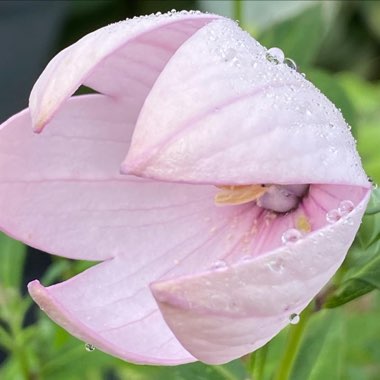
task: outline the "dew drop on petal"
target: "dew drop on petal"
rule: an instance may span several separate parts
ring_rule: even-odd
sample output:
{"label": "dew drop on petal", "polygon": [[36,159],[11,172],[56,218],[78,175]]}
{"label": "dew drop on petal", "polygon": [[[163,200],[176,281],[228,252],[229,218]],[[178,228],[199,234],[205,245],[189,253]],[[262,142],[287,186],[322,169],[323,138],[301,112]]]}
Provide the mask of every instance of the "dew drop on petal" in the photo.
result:
{"label": "dew drop on petal", "polygon": [[266,56],[267,60],[276,64],[283,63],[285,58],[285,56],[283,52],[280,48],[274,47],[269,49],[268,50]]}
{"label": "dew drop on petal", "polygon": [[294,313],[293,313],[289,316],[289,320],[290,324],[294,325],[298,324],[300,320],[300,316],[298,314]]}
{"label": "dew drop on petal", "polygon": [[348,200],[343,200],[339,205],[338,210],[341,216],[345,216],[346,215],[352,211],[353,211],[354,207],[354,205],[352,201]]}
{"label": "dew drop on petal", "polygon": [[233,60],[236,56],[236,50],[232,48],[228,48],[223,54],[223,60],[227,62]]}
{"label": "dew drop on petal", "polygon": [[292,243],[294,243],[300,239],[301,237],[302,239],[302,234],[298,229],[292,228],[284,232],[281,238],[283,244]]}
{"label": "dew drop on petal", "polygon": [[273,260],[268,263],[267,265],[271,272],[277,273],[281,273],[282,272],[284,268],[283,263],[281,259],[276,259],[278,260]]}
{"label": "dew drop on petal", "polygon": [[350,216],[346,218],[343,223],[346,225],[351,225],[349,226],[353,225],[354,221],[353,223],[353,220]]}
{"label": "dew drop on petal", "polygon": [[340,212],[336,209],[331,209],[326,215],[326,219],[328,223],[334,223],[340,220],[341,216]]}
{"label": "dew drop on petal", "polygon": [[86,342],[85,347],[86,351],[91,352],[93,352],[95,350],[95,346],[91,344],[87,343]]}
{"label": "dew drop on petal", "polygon": [[242,262],[247,262],[251,260],[252,258],[253,257],[249,255],[245,255],[241,257],[240,260]]}
{"label": "dew drop on petal", "polygon": [[227,263],[223,260],[218,260],[211,265],[211,269],[215,270],[219,270],[224,269],[227,267]]}
{"label": "dew drop on petal", "polygon": [[297,65],[294,60],[293,60],[290,58],[285,58],[284,63],[292,69],[295,70],[297,70]]}

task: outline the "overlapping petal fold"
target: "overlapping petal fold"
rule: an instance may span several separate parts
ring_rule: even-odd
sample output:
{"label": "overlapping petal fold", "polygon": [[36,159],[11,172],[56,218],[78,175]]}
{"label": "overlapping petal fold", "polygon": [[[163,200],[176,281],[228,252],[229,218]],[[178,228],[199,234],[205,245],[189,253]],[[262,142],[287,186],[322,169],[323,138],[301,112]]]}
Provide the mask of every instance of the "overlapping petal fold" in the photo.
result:
{"label": "overlapping petal fold", "polygon": [[[369,191],[365,189],[337,186],[314,186],[304,203],[304,215],[312,215],[316,224],[321,223],[325,227],[319,228],[294,242],[278,244],[277,248],[258,257],[246,256],[229,266],[192,276],[186,276],[166,281],[158,281],[152,284],[151,288],[166,321],[184,347],[198,359],[207,363],[216,364],[224,363],[253,351],[266,343],[284,327],[290,323],[291,315],[300,313],[333,275],[341,264],[353,240],[369,198]],[[357,206],[354,210],[333,224],[325,224],[326,210],[338,208],[342,198],[350,198]],[[271,233],[279,227],[274,224]],[[280,226],[285,223],[282,219]]]}
{"label": "overlapping petal fold", "polygon": [[148,96],[138,118],[129,153],[123,165],[123,171],[160,179],[229,184],[276,183],[327,183],[364,185],[368,183],[355,148],[355,143],[341,114],[332,103],[298,72],[284,64],[275,64],[267,59],[267,50],[230,20],[223,19],[214,21],[203,27],[183,44],[165,67]]}

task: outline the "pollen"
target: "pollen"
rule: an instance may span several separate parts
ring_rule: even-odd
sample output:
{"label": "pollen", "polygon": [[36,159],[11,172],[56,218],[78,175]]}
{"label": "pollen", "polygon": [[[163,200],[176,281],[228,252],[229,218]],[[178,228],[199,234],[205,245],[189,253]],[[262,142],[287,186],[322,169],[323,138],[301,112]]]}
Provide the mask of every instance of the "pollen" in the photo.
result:
{"label": "pollen", "polygon": [[258,199],[267,192],[269,187],[265,185],[240,185],[234,186],[219,186],[220,191],[216,194],[214,200],[216,205],[222,206],[225,205],[238,205],[247,203]]}
{"label": "pollen", "polygon": [[311,231],[311,226],[310,222],[306,216],[304,215],[299,215],[296,220],[296,228],[302,232],[303,232],[307,233]]}

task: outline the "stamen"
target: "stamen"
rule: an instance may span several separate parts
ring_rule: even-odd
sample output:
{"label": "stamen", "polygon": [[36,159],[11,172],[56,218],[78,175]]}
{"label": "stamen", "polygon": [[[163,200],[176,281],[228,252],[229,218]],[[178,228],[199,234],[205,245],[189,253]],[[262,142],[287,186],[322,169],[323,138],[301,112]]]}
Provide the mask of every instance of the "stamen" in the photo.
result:
{"label": "stamen", "polygon": [[[214,201],[217,206],[235,205],[239,205],[255,201],[257,206],[275,213],[286,213],[296,209],[299,203],[308,191],[309,185],[307,184],[286,185],[272,184],[256,184],[254,185],[231,185],[217,186],[220,190],[215,196]],[[301,218],[299,221],[300,227],[299,229],[307,232],[311,229],[310,224],[306,218]]]}
{"label": "stamen", "polygon": [[238,205],[250,202],[256,200],[266,193],[268,186],[264,185],[239,185],[237,186],[221,186],[218,188],[222,189],[216,194],[214,199],[216,205]]}

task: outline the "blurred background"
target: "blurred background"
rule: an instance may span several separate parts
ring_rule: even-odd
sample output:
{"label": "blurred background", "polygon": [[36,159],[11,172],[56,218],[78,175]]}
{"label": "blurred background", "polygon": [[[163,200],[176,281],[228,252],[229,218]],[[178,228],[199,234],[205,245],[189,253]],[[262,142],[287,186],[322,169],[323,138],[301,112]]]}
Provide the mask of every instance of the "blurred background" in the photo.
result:
{"label": "blurred background", "polygon": [[[0,122],[27,106],[28,97],[33,84],[48,62],[55,54],[84,35],[109,23],[138,15],[172,10],[193,9],[218,13],[239,20],[241,26],[266,47],[279,47],[296,62],[300,70],[338,106],[351,126],[367,173],[376,184],[380,179],[380,1],[246,1],[144,0],[2,1],[0,5]],[[171,368],[140,367],[131,365],[97,351],[88,352],[83,344],[55,325],[34,307],[25,290],[28,281],[42,277],[44,284],[61,281],[83,270],[88,264],[50,256],[25,247],[1,234],[0,239],[0,380],[62,379],[137,379],[176,379],[180,380],[215,379],[243,380],[251,378],[270,380],[276,364],[284,349],[287,330],[272,341],[265,355],[257,355],[256,360],[265,361],[265,368],[252,375],[246,360],[239,360],[224,366],[206,366],[199,363]],[[368,293],[338,309],[334,307],[346,302],[331,302],[329,308],[318,313],[310,324],[291,378],[297,380],[315,379],[380,380],[380,298],[373,282],[361,294]],[[369,253],[363,260],[363,245],[356,243],[345,263],[343,275],[339,283],[348,284],[353,278],[365,281],[357,272],[379,253],[379,240],[365,248]],[[373,230],[374,216],[364,222],[361,234],[377,234],[379,230]]]}

